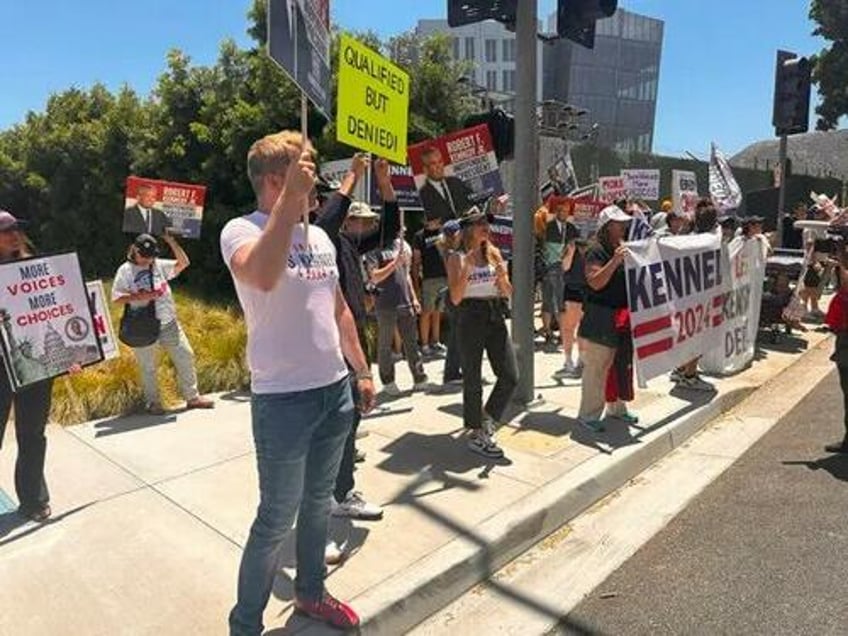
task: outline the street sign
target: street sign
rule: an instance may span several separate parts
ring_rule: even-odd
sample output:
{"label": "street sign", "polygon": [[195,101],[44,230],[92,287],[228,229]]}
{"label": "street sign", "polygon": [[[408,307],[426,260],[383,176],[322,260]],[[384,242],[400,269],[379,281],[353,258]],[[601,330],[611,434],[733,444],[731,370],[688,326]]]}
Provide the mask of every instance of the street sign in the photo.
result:
{"label": "street sign", "polygon": [[328,118],[332,111],[330,81],[330,41],[329,0],[268,0],[268,52],[270,56],[318,109]]}
{"label": "street sign", "polygon": [[370,152],[399,164],[406,164],[409,99],[409,75],[390,61],[348,35],[341,34],[339,50],[338,103],[336,123],[338,140],[353,147]]}

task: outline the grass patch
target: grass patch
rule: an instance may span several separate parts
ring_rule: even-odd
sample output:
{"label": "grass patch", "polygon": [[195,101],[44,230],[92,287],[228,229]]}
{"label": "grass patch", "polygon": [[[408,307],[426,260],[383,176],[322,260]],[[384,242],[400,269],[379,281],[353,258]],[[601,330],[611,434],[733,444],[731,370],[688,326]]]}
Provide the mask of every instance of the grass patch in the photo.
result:
{"label": "grass patch", "polygon": [[[180,291],[173,290],[176,302],[178,319],[190,342],[195,354],[200,393],[247,389],[249,385],[249,373],[245,360],[246,328],[240,311],[226,306],[205,302]],[[120,343],[120,357],[89,368],[77,376],[56,379],[53,393],[52,420],[62,424],[71,424],[129,413],[142,408],[143,400],[139,370],[132,350]],[[174,368],[165,354],[160,352],[158,375],[162,398],[166,406],[180,403]],[[115,333],[123,308],[113,304],[110,308]],[[104,281],[107,299],[111,292],[111,281]]]}

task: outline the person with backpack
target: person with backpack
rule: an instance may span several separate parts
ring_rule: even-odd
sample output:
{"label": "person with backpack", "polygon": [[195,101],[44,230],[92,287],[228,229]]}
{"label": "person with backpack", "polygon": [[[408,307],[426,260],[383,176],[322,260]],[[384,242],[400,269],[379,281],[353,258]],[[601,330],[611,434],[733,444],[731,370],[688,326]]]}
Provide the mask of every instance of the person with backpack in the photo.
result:
{"label": "person with backpack", "polygon": [[[165,349],[176,369],[179,389],[188,409],[214,409],[214,402],[199,395],[193,350],[177,319],[176,307],[169,283],[190,265],[188,256],[172,235],[166,234],[163,239],[173,252],[175,259],[157,259],[159,251],[157,239],[148,234],[140,234],[130,246],[126,261],[117,269],[112,286],[112,301],[124,307],[125,314],[121,321],[120,338],[132,347],[141,370],[146,410],[153,415],[165,415],[156,376],[156,344]],[[133,319],[134,316],[147,316],[145,320]]]}

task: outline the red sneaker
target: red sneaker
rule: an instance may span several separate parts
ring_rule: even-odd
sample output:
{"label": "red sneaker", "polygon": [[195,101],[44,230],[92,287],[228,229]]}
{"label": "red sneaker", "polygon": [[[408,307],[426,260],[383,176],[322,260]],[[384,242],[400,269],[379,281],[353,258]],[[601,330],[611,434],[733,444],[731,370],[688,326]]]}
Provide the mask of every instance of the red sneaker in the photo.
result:
{"label": "red sneaker", "polygon": [[295,609],[313,619],[329,624],[338,629],[351,629],[359,626],[360,620],[353,608],[325,592],[322,601],[308,601],[295,599]]}

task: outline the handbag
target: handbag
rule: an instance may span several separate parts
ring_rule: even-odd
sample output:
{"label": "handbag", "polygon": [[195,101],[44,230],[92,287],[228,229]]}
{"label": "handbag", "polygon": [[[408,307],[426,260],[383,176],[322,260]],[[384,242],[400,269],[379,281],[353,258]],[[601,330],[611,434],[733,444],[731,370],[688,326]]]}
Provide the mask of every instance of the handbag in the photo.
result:
{"label": "handbag", "polygon": [[[118,337],[121,342],[132,348],[139,348],[149,346],[155,343],[159,339],[161,325],[156,315],[155,306],[155,301],[149,301],[145,306],[137,308],[132,307],[130,303],[126,304],[120,321]],[[153,265],[150,269],[150,279],[151,291],[153,291]]]}

